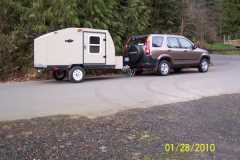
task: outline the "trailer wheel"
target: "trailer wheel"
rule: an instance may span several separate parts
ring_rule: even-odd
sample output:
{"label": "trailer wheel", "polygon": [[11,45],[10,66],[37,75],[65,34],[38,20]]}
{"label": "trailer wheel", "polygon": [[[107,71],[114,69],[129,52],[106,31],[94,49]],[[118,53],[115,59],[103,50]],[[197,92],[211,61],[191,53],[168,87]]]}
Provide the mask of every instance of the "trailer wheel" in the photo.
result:
{"label": "trailer wheel", "polygon": [[64,70],[55,70],[54,72],[53,70],[53,75],[54,79],[58,81],[62,81],[66,76],[66,71]]}
{"label": "trailer wheel", "polygon": [[85,76],[85,71],[82,67],[78,66],[74,66],[76,67],[71,68],[69,72],[69,73],[68,77],[69,75],[69,80],[74,83],[78,83],[83,81]]}

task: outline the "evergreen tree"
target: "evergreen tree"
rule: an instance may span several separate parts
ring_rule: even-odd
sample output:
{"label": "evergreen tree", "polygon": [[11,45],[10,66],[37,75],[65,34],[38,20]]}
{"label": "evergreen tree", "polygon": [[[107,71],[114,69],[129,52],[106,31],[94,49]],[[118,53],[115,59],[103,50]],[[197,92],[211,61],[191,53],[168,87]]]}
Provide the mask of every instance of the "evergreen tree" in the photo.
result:
{"label": "evergreen tree", "polygon": [[179,31],[181,20],[181,11],[182,5],[181,1],[177,0],[152,0],[152,9],[151,28],[152,32],[163,33],[178,33],[181,31]]}
{"label": "evergreen tree", "polygon": [[124,42],[129,36],[133,35],[153,33],[173,33],[182,34],[191,38],[206,40],[211,41],[216,40],[222,33],[227,34],[234,34],[240,30],[240,2],[235,0],[50,0],[23,0],[19,1],[15,0],[0,0],[0,76],[5,77],[6,74],[12,74],[21,72],[25,72],[32,67],[33,51],[33,40],[38,36],[48,32],[68,27],[86,27],[104,29],[108,29],[113,37],[117,53],[122,55],[122,49]]}
{"label": "evergreen tree", "polygon": [[240,1],[236,0],[223,0],[223,30],[224,34],[228,34],[229,35],[233,34],[240,33]]}

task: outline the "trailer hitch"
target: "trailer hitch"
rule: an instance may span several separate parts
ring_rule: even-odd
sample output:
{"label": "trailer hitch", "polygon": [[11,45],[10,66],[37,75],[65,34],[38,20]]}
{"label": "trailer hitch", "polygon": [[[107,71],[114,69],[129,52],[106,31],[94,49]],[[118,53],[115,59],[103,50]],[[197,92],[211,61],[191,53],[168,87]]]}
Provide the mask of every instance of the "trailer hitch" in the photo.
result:
{"label": "trailer hitch", "polygon": [[129,69],[128,72],[127,72],[130,77],[134,77],[136,73],[136,69]]}
{"label": "trailer hitch", "polygon": [[134,68],[132,68],[128,66],[124,66],[122,70],[124,72],[128,74],[130,78],[131,77],[134,77],[136,72],[136,69]]}

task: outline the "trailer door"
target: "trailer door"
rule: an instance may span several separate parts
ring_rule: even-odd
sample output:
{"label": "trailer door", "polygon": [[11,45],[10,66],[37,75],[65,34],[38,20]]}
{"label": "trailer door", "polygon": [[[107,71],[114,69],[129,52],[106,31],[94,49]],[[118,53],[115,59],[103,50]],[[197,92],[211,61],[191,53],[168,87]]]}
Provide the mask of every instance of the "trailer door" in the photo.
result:
{"label": "trailer door", "polygon": [[106,64],[106,34],[104,33],[98,33],[84,32],[84,47],[83,45],[84,53],[84,64]]}

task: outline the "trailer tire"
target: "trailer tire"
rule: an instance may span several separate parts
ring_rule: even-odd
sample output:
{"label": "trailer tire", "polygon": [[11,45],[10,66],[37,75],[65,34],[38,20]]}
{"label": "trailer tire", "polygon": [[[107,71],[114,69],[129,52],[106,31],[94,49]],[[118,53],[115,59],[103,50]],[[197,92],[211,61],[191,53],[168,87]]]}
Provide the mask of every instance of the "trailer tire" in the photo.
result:
{"label": "trailer tire", "polygon": [[79,66],[74,66],[76,67],[72,67],[69,72],[68,75],[70,81],[74,83],[79,83],[83,81],[86,73],[84,69],[83,68]]}
{"label": "trailer tire", "polygon": [[52,73],[54,79],[58,81],[62,81],[66,76],[66,71],[64,70],[57,70],[53,71],[53,75]]}

